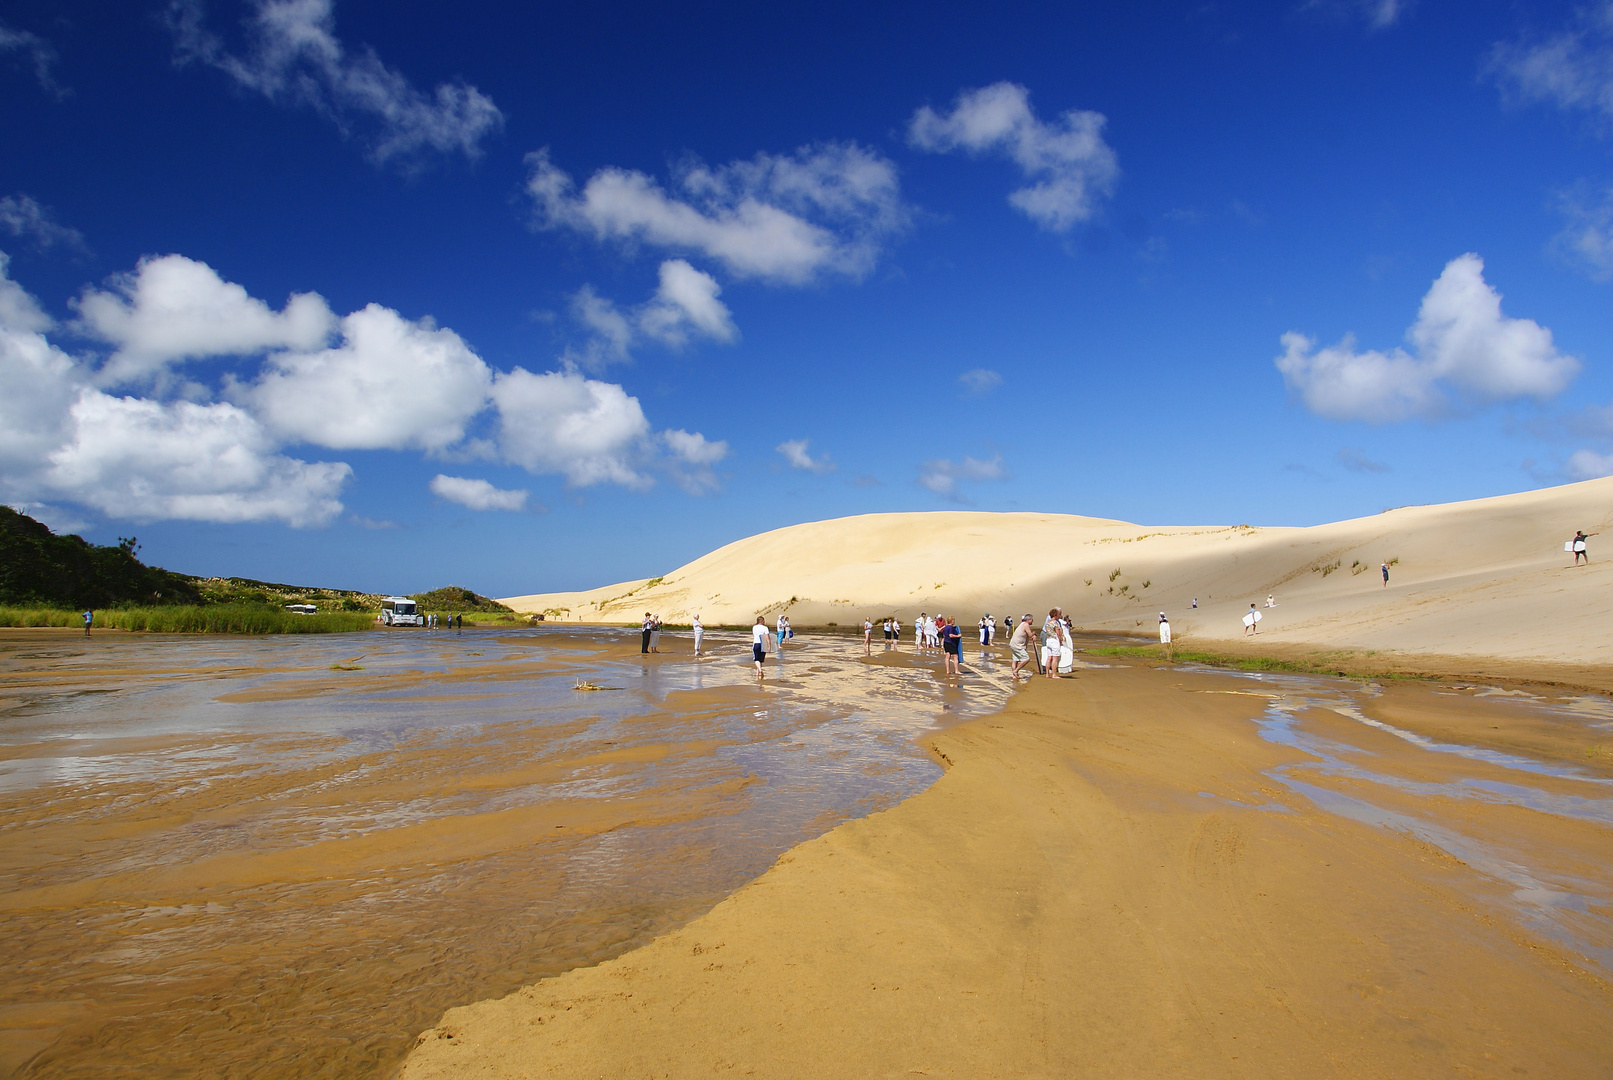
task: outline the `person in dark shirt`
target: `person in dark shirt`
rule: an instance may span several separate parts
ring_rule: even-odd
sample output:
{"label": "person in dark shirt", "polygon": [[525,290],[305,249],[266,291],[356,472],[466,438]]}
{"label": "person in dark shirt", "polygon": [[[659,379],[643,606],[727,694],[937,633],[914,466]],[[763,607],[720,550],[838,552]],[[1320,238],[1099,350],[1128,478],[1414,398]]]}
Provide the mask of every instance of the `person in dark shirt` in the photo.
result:
{"label": "person in dark shirt", "polygon": [[937,621],[942,624],[938,632],[945,654],[946,674],[961,675],[961,653],[962,631],[955,620],[939,617]]}

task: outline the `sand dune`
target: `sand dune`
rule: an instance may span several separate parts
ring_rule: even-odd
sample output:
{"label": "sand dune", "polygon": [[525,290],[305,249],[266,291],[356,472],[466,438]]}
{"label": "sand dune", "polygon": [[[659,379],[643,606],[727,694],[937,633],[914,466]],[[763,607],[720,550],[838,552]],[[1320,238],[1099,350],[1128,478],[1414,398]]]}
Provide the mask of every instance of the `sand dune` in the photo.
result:
{"label": "sand dune", "polygon": [[[1613,624],[1603,617],[1597,598],[1612,587],[1613,520],[1613,477],[1518,494],[1449,504],[1400,508],[1372,516],[1312,527],[1150,526],[1073,515],[949,512],[866,515],[797,525],[737,541],[658,578],[621,583],[589,591],[512,597],[502,601],[520,611],[549,611],[566,621],[625,623],[649,610],[678,623],[699,612],[708,625],[745,622],[786,611],[796,626],[859,624],[864,617],[898,616],[908,628],[919,611],[954,615],[970,625],[984,612],[1041,612],[1060,604],[1085,628],[1152,633],[1160,610],[1169,613],[1178,637],[1203,642],[1241,637],[1240,615],[1274,592],[1279,606],[1263,613],[1261,638],[1274,643],[1579,662],[1600,661],[1613,643]],[[1575,569],[1562,544],[1578,528],[1608,535],[1591,543],[1592,565]],[[1390,584],[1384,588],[1378,567],[1392,560]]]}

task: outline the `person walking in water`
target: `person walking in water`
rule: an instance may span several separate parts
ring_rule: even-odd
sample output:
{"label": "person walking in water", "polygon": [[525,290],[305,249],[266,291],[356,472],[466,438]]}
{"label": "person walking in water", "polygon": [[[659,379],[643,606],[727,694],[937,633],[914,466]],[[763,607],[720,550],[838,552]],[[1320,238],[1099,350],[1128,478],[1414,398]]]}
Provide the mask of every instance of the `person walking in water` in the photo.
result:
{"label": "person walking in water", "polygon": [[1588,534],[1581,530],[1576,530],[1571,549],[1574,556],[1574,565],[1580,565],[1581,558],[1588,566],[1588,548],[1587,541],[1589,536],[1595,533]]}
{"label": "person walking in water", "polygon": [[1017,680],[1021,668],[1032,662],[1030,650],[1035,647],[1035,635],[1033,625],[1033,617],[1029,614],[1025,614],[1011,635],[1009,644],[1012,661],[1011,676]]}
{"label": "person walking in water", "polygon": [[692,622],[692,627],[694,639],[694,651],[696,657],[700,657],[702,653],[704,630],[703,624],[699,613],[695,613]]}
{"label": "person walking in water", "polygon": [[82,615],[83,619],[83,625],[86,638],[91,637],[91,627],[93,620],[93,610],[85,610]]}
{"label": "person walking in water", "polygon": [[[865,617],[863,628],[863,632],[865,649],[865,655],[871,655],[871,646],[873,627],[871,619]],[[886,638],[889,636],[887,619]]]}
{"label": "person walking in water", "polygon": [[945,671],[947,675],[961,676],[962,630],[955,620],[950,620],[942,617],[938,620],[939,626],[938,632],[945,656]]}
{"label": "person walking in water", "polygon": [[901,626],[898,618],[892,616],[891,623],[891,634],[890,647],[899,649],[900,635]]}
{"label": "person walking in water", "polygon": [[1042,651],[1042,661],[1044,672],[1047,677],[1055,679],[1059,677],[1058,673],[1063,651],[1064,631],[1060,608],[1051,608],[1043,626],[1044,647]]}
{"label": "person walking in water", "polygon": [[649,612],[645,612],[641,626],[641,654],[648,655],[650,647],[653,624],[653,615]]}
{"label": "person walking in water", "polygon": [[1387,561],[1381,565],[1381,570],[1383,585],[1386,588],[1389,581],[1389,567]]}
{"label": "person walking in water", "polygon": [[753,658],[756,675],[760,681],[764,676],[763,667],[768,650],[769,632],[763,616],[758,615],[752,629],[753,637]]}

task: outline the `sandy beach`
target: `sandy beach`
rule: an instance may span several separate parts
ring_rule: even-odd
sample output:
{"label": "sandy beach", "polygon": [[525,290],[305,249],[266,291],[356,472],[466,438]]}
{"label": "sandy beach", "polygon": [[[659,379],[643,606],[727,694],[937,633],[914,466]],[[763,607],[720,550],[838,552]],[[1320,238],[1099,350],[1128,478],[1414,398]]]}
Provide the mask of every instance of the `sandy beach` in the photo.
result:
{"label": "sandy beach", "polygon": [[[909,628],[919,611],[951,613],[971,627],[981,613],[1042,612],[1059,603],[1081,628],[1151,634],[1160,610],[1167,612],[1179,639],[1200,642],[1238,640],[1249,604],[1277,600],[1260,624],[1261,637],[1275,644],[1601,665],[1613,646],[1613,626],[1587,598],[1613,588],[1613,531],[1613,477],[1470,502],[1393,509],[1370,517],[1302,528],[1240,525],[1155,526],[1068,515],[956,512],[868,515],[797,525],[737,541],[654,579],[625,582],[583,592],[536,594],[504,598],[511,607],[569,621],[632,623],[647,609],[678,623],[699,612],[707,624],[749,624],[756,614],[788,613],[794,626],[853,625],[894,613]],[[1590,565],[1575,568],[1563,545],[1579,528],[1592,533]],[[1383,564],[1391,564],[1387,588],[1380,577]]]}
{"label": "sandy beach", "polygon": [[[739,638],[707,640],[727,655],[695,663],[687,637],[668,635],[662,655],[639,657],[636,634],[533,630],[257,637],[0,631],[0,926],[9,959],[0,982],[0,1077],[352,1078],[392,1076],[416,1035],[452,1006],[507,993],[543,977],[611,958],[703,913],[799,841],[927,787],[941,770],[913,740],[942,712],[976,716],[996,709],[1006,692],[987,683],[965,693],[940,687],[923,668],[866,667],[832,642],[795,646],[764,694],[756,688]],[[613,689],[576,692],[578,681]]]}
{"label": "sandy beach", "polygon": [[[1544,774],[1437,750],[1341,714],[1355,691],[1219,674],[1117,665],[1027,687],[1004,712],[926,739],[949,771],[924,794],[796,847],[763,876],[698,920],[622,958],[550,979],[503,999],[451,1011],[419,1040],[404,1077],[795,1076],[1118,1077],[1607,1076],[1613,1052],[1609,757],[1584,752],[1608,734],[1569,722]],[[1537,723],[1498,700],[1418,683],[1372,699],[1367,708],[1408,724],[1430,714],[1510,740]],[[1584,818],[1461,796],[1467,781],[1516,784],[1523,775],[1539,792],[1600,807]],[[1583,894],[1515,876],[1529,850]],[[1329,769],[1315,756],[1320,745],[1372,772]],[[1540,914],[1554,902],[1571,911],[1568,929]]]}
{"label": "sandy beach", "polygon": [[[708,624],[787,612],[797,627],[944,612],[963,619],[1063,605],[1080,628],[1152,636],[1159,609],[1170,613],[1178,643],[1251,657],[1335,662],[1358,678],[1242,673],[1125,657],[1084,664],[1070,679],[1028,682],[1002,712],[924,737],[947,773],[923,794],[802,844],[703,917],[627,955],[449,1013],[418,1040],[404,1077],[762,1076],[1609,1077],[1613,1055],[1613,774],[1612,629],[1595,599],[1613,580],[1609,559],[1574,568],[1562,541],[1613,524],[1613,479],[1473,502],[1399,510],[1313,528],[1156,527],[1057,515],[951,513],[871,516],[800,525],[740,541],[657,578],[587,592],[510,598],[513,607],[578,621],[630,621],[646,609],[678,621],[698,610]],[[1254,603],[1263,613],[1260,637],[1244,639],[1239,618]],[[1007,659],[967,649],[973,668]]]}

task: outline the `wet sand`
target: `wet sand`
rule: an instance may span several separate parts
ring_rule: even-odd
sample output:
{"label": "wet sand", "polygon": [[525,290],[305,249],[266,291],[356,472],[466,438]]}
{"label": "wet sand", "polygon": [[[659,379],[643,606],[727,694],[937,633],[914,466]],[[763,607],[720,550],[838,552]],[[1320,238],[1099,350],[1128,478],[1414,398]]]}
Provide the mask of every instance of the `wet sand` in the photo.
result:
{"label": "wet sand", "polygon": [[[639,657],[636,634],[537,631],[450,634],[403,631],[298,639],[0,632],[0,930],[8,958],[0,982],[0,1077],[357,1077],[390,1075],[416,1035],[448,1009],[618,955],[704,912],[798,841],[923,789],[941,770],[914,740],[938,715],[988,713],[1005,698],[1000,679],[957,692],[910,663],[876,669],[843,639],[794,644],[763,688],[750,677],[748,642],[712,634],[716,656],[696,663],[685,639],[669,634],[662,656]],[[571,689],[579,679],[620,689],[587,693]]]}
{"label": "wet sand", "polygon": [[1613,708],[1606,698],[1449,683],[1366,684],[1305,676],[1246,675],[1119,662],[1058,682],[1035,680],[1000,713],[924,737],[949,771],[923,794],[801,844],[704,916],[624,956],[444,1015],[405,1062],[404,1077],[695,1076],[1214,1077],[1613,1076],[1613,767],[1600,751],[1613,731]]}

